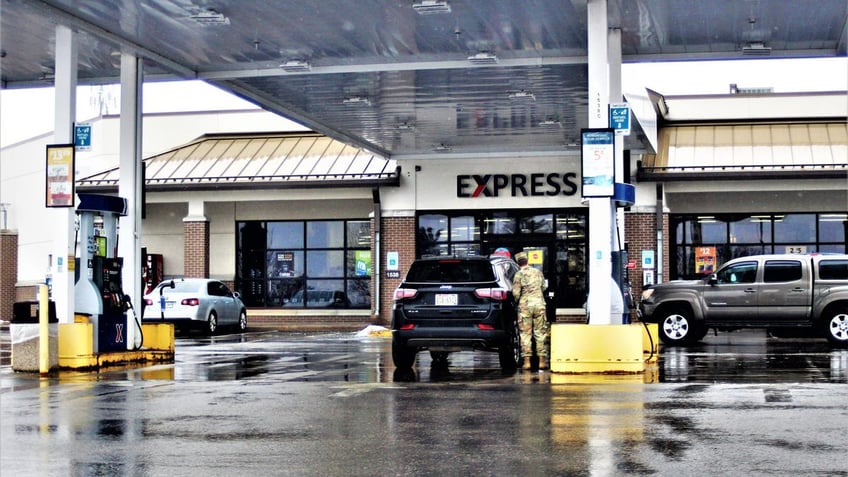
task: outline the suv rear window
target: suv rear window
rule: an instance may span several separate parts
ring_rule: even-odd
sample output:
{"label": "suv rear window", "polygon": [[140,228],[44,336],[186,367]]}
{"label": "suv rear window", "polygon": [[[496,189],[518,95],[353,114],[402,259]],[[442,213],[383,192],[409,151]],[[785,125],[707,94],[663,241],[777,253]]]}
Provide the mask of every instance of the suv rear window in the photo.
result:
{"label": "suv rear window", "polygon": [[822,260],[819,264],[819,279],[844,280],[848,280],[848,260]]}
{"label": "suv rear window", "polygon": [[483,260],[479,261],[455,260],[448,260],[419,261],[412,264],[406,278],[406,282],[447,282],[451,283],[464,282],[488,282],[496,280],[490,262]]}

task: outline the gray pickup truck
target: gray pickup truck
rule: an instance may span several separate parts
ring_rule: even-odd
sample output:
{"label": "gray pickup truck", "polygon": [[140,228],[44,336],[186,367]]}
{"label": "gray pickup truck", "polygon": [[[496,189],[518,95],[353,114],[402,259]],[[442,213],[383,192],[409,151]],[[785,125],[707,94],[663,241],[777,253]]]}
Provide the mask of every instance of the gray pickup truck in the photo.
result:
{"label": "gray pickup truck", "polygon": [[794,329],[812,329],[817,335],[826,337],[832,344],[842,347],[848,346],[848,255],[834,254],[788,255],[741,256],[726,263],[715,273],[701,280],[675,280],[650,286],[642,294],[638,310],[641,321],[657,323],[661,340],[667,345],[688,345],[700,341],[710,328],[718,330],[729,330],[741,328]]}

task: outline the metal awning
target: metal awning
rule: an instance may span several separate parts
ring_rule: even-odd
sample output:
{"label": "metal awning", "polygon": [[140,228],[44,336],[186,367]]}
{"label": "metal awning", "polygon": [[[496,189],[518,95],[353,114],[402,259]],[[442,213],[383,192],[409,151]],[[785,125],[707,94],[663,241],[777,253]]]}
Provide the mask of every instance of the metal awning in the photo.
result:
{"label": "metal awning", "polygon": [[[193,79],[206,81],[329,136],[393,159],[513,157],[528,153],[560,154],[579,139],[580,129],[588,126],[588,0],[320,0],[247,1],[243,0],[0,0],[0,39],[2,62],[0,87],[15,88],[54,84],[56,25],[65,25],[77,32],[79,84],[119,82],[121,55],[129,51],[143,60],[144,80]],[[845,0],[607,0],[608,28],[620,32],[622,62],[711,60],[753,58],[845,57],[848,34]],[[637,129],[626,140],[628,149],[648,148]]]}
{"label": "metal awning", "polygon": [[848,178],[848,125],[844,122],[806,122],[800,123],[692,125],[664,127],[660,132],[660,152],[656,155],[646,155],[638,168],[637,181],[723,180],[809,178]]}
{"label": "metal awning", "polygon": [[[145,170],[145,187],[147,191],[243,189],[274,189],[297,188],[398,186],[400,170],[395,161],[349,145],[317,133],[223,134],[206,135],[188,144],[144,160]],[[118,191],[119,167],[107,171],[77,180],[76,185],[78,190]]]}

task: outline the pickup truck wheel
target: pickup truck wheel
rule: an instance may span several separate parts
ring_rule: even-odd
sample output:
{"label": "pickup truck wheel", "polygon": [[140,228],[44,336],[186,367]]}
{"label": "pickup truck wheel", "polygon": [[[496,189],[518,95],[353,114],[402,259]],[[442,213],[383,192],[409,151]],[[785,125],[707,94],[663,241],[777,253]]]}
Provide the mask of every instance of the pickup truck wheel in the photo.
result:
{"label": "pickup truck wheel", "polygon": [[392,357],[396,368],[403,369],[410,369],[414,362],[417,353],[416,350],[410,349],[399,344],[393,341],[392,346]]}
{"label": "pickup truck wheel", "polygon": [[663,313],[663,317],[659,322],[659,332],[661,340],[668,345],[688,345],[697,342],[705,336],[704,327],[696,323],[692,318],[690,312],[681,308],[674,308]]}
{"label": "pickup truck wheel", "polygon": [[831,311],[825,321],[826,333],[826,337],[831,344],[843,347],[848,347],[848,307],[842,307]]}

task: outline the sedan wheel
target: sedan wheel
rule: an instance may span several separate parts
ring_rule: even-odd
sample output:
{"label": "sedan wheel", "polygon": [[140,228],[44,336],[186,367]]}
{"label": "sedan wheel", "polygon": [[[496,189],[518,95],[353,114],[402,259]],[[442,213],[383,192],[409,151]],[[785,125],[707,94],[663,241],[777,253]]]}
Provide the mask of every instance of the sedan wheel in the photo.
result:
{"label": "sedan wheel", "polygon": [[246,311],[244,310],[243,309],[240,313],[239,317],[238,328],[240,332],[245,332],[247,328],[247,318]]}
{"label": "sedan wheel", "polygon": [[218,320],[216,312],[212,311],[208,317],[206,330],[209,335],[214,335],[218,328]]}

